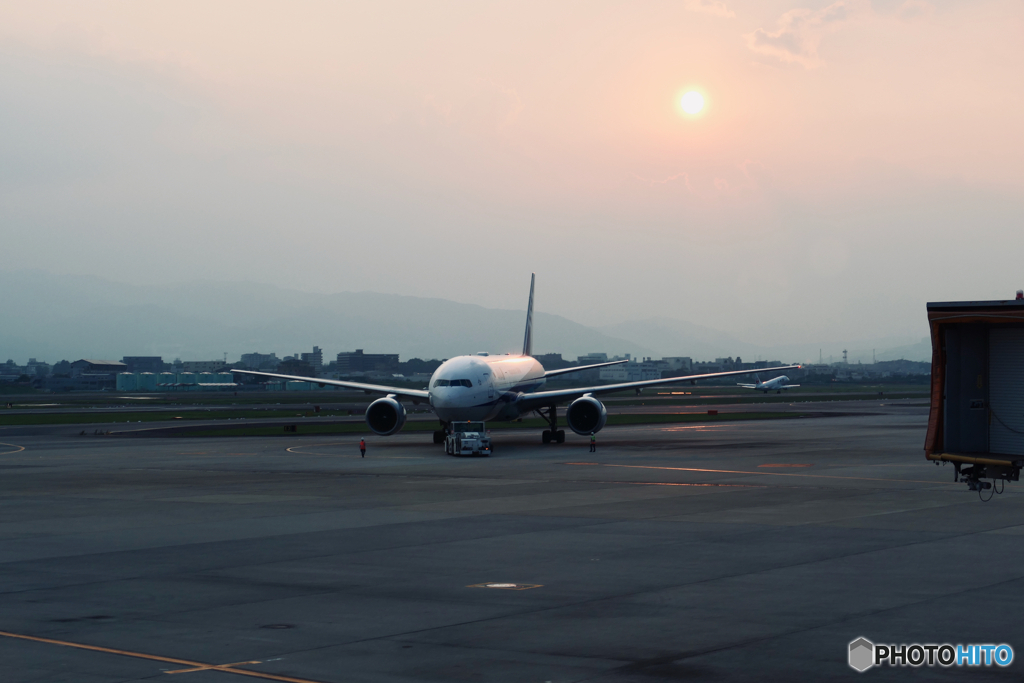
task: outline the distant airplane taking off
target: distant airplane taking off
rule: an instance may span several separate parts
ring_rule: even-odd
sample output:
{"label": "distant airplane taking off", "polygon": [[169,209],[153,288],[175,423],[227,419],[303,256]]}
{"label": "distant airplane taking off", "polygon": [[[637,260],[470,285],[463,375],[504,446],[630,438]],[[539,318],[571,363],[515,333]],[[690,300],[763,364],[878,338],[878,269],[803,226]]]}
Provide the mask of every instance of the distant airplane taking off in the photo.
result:
{"label": "distant airplane taking off", "polygon": [[[539,391],[548,378],[628,362],[624,360],[546,371],[532,355],[532,319],[534,300],[535,273],[531,282],[522,355],[491,355],[486,352],[452,358],[442,363],[432,375],[428,387],[418,390],[348,381],[285,375],[244,370],[231,370],[235,373],[337,386],[385,395],[368,406],[365,416],[369,428],[378,435],[391,435],[400,430],[406,421],[406,413],[401,400],[408,400],[415,404],[426,402],[431,405],[443,428],[434,432],[434,443],[443,443],[451,422],[499,420],[510,421],[535,411],[550,427],[542,432],[542,443],[564,443],[565,431],[558,429],[557,405],[567,402],[565,418],[569,428],[581,436],[595,433],[605,426],[607,415],[605,406],[594,396],[648,387],[736,375],[752,374],[749,370],[733,371],[548,391]],[[796,365],[779,369],[800,368]]]}
{"label": "distant airplane taking off", "polygon": [[755,373],[756,384],[736,384],[740,387],[762,391],[767,394],[771,391],[775,391],[779,394],[783,390],[799,387],[801,385],[787,385],[789,378],[784,375],[774,378],[764,382],[760,381],[758,376]]}

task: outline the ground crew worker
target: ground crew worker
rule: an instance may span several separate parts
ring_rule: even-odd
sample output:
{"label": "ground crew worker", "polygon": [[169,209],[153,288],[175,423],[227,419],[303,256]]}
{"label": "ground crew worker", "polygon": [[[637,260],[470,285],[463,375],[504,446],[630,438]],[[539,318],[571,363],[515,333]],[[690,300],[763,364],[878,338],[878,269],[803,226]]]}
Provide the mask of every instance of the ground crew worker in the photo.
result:
{"label": "ground crew worker", "polygon": [[590,436],[590,452],[596,452],[596,433],[592,432]]}
{"label": "ground crew worker", "polygon": [[361,453],[361,457],[365,457],[366,447],[365,440],[361,439],[359,443],[359,448]]}

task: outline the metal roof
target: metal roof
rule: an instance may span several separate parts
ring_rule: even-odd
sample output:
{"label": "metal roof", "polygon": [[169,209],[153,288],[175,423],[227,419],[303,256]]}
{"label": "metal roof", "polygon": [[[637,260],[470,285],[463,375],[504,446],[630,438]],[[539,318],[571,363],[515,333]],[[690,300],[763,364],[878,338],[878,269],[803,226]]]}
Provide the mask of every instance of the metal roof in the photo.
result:
{"label": "metal roof", "polygon": [[1003,310],[1024,310],[1024,300],[996,300],[992,301],[971,301],[949,302],[931,302],[927,303],[927,311],[954,310],[992,311]]}

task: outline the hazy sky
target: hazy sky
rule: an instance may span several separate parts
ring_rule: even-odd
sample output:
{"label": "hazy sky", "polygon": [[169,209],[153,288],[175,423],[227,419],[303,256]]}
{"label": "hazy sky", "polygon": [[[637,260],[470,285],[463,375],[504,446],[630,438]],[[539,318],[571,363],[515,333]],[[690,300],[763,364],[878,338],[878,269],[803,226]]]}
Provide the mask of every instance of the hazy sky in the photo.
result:
{"label": "hazy sky", "polygon": [[[363,290],[433,296],[497,307],[524,307],[530,271],[538,272],[538,308],[590,325],[664,314],[747,336],[753,328],[769,343],[924,333],[926,300],[1010,298],[1024,283],[1024,87],[1024,4],[1017,2],[844,1],[486,2],[36,2],[0,2],[0,229],[6,266],[94,274],[125,282],[249,279],[313,291]],[[683,114],[677,100],[688,89],[704,93],[706,107],[697,117]]]}

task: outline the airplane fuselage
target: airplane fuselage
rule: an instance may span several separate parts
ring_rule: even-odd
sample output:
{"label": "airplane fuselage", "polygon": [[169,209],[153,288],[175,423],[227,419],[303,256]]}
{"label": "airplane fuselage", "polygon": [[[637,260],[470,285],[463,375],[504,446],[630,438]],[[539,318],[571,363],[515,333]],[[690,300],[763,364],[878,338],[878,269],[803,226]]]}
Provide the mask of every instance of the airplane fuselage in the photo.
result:
{"label": "airplane fuselage", "polygon": [[789,380],[787,376],[783,375],[762,383],[759,383],[755,388],[756,390],[765,392],[774,391],[782,389]]}
{"label": "airplane fuselage", "polygon": [[445,361],[431,376],[429,387],[429,401],[439,419],[445,422],[456,421],[485,421],[495,419],[514,419],[520,415],[514,401],[520,394],[535,392],[545,384],[544,367],[531,356],[489,355],[479,355],[461,356]]}

